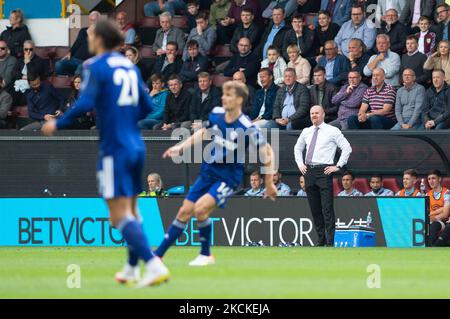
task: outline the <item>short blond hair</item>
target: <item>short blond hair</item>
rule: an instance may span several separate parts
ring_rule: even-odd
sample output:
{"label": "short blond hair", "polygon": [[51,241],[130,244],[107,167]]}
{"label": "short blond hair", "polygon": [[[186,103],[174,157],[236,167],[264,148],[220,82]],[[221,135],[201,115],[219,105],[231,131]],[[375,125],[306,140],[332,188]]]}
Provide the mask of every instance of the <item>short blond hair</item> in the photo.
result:
{"label": "short blond hair", "polygon": [[293,44],[292,44],[288,46],[286,51],[287,51],[288,54],[290,51],[294,51],[298,54],[300,54],[300,50],[297,45]]}
{"label": "short blond hair", "polygon": [[234,90],[235,94],[243,99],[243,103],[246,103],[247,100],[249,95],[249,91],[247,85],[244,84],[239,82],[233,81],[228,81],[224,83],[223,87],[223,91]]}

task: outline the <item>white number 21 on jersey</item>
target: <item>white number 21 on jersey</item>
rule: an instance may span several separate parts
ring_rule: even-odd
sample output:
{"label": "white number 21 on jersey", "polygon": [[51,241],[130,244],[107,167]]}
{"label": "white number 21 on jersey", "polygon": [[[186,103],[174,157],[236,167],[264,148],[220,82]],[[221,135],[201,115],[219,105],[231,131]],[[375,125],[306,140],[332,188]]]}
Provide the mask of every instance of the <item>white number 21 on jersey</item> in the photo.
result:
{"label": "white number 21 on jersey", "polygon": [[135,70],[116,69],[113,75],[113,78],[115,85],[120,85],[122,86],[119,98],[117,104],[120,106],[129,106],[127,105],[137,106],[139,101],[138,78]]}

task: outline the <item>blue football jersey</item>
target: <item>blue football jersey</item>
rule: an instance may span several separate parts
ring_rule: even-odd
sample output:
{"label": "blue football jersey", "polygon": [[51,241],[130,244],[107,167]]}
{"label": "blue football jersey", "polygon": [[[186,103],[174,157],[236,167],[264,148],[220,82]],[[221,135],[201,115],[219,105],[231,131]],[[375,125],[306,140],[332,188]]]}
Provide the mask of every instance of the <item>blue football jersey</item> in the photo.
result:
{"label": "blue football jersey", "polygon": [[96,124],[100,134],[100,157],[130,150],[138,150],[145,149],[137,123],[141,119],[145,118],[148,113],[153,110],[153,104],[151,98],[147,93],[145,85],[137,68],[124,56],[116,52],[110,52],[93,58],[87,61],[84,66],[82,86],[79,99],[75,103],[73,107],[57,120],[58,129],[66,127],[72,123],[74,119],[94,109],[96,110]]}
{"label": "blue football jersey", "polygon": [[[213,177],[223,180],[233,187],[237,187],[241,183],[244,172],[244,164],[250,160],[255,160],[256,163],[259,148],[267,143],[265,138],[261,133],[259,129],[253,125],[251,121],[246,115],[242,114],[237,120],[232,123],[225,122],[225,110],[221,107],[215,107],[210,114],[206,126],[208,130],[207,139],[209,134],[211,138],[211,143],[205,147],[204,153],[205,157],[202,164],[201,173]],[[253,156],[253,158],[247,158],[246,150],[250,147],[248,156]]]}

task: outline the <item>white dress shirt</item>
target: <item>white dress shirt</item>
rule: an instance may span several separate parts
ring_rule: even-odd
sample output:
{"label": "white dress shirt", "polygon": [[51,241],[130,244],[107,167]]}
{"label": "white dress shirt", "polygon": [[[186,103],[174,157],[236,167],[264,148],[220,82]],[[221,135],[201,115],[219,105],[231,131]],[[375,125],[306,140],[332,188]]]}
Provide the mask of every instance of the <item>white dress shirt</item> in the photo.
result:
{"label": "white dress shirt", "polygon": [[[312,164],[317,165],[324,164],[329,165],[333,165],[337,147],[341,150],[341,155],[337,164],[340,167],[344,166],[347,162],[352,151],[350,144],[339,129],[325,123],[319,125],[316,143],[312,159]],[[306,146],[306,155],[307,153],[314,133],[315,127],[314,125],[304,129],[300,135],[294,148],[295,159],[298,166],[304,163],[303,158],[303,152]]]}

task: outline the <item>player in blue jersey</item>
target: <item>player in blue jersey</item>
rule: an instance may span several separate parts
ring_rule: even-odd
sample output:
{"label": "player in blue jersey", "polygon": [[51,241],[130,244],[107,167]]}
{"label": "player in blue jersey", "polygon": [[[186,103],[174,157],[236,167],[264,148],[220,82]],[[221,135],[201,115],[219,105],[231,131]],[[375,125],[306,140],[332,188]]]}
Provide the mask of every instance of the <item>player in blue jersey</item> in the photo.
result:
{"label": "player in blue jersey", "polygon": [[277,191],[273,182],[274,162],[272,149],[248,117],[242,113],[242,108],[248,97],[248,89],[244,84],[230,81],[224,84],[223,89],[222,103],[223,107],[217,107],[213,109],[204,128],[197,131],[188,139],[170,148],[163,154],[164,158],[178,156],[195,144],[200,143],[206,137],[211,137],[212,141],[208,158],[204,158],[199,176],[190,189],[174,221],[168,230],[163,241],[154,253],[161,258],[182,232],[193,215],[196,217],[199,230],[201,246],[200,255],[188,264],[191,266],[205,266],[214,264],[215,260],[210,251],[211,229],[211,221],[209,217],[213,210],[219,207],[224,207],[227,199],[241,183],[244,171],[245,155],[245,148],[254,147],[248,151],[258,150],[265,169],[265,182],[266,188],[265,197],[275,200]]}
{"label": "player in blue jersey", "polygon": [[158,284],[168,280],[169,272],[160,259],[155,257],[141,226],[142,221],[137,206],[137,195],[142,192],[141,175],[145,158],[145,148],[137,123],[154,108],[137,68],[122,55],[115,51],[123,42],[122,34],[112,22],[104,20],[89,28],[88,33],[89,50],[96,56],[85,63],[83,74],[83,83],[80,96],[75,105],[58,120],[47,122],[42,129],[44,135],[52,135],[59,129],[67,127],[78,117],[95,108],[97,116],[97,124],[100,134],[99,156],[97,172],[100,193],[106,201],[109,209],[111,224],[119,230],[127,244],[129,256],[128,262],[122,271],[116,274],[116,280],[122,283],[139,280],[138,259],[145,261],[145,272],[136,287],[143,287]]}

